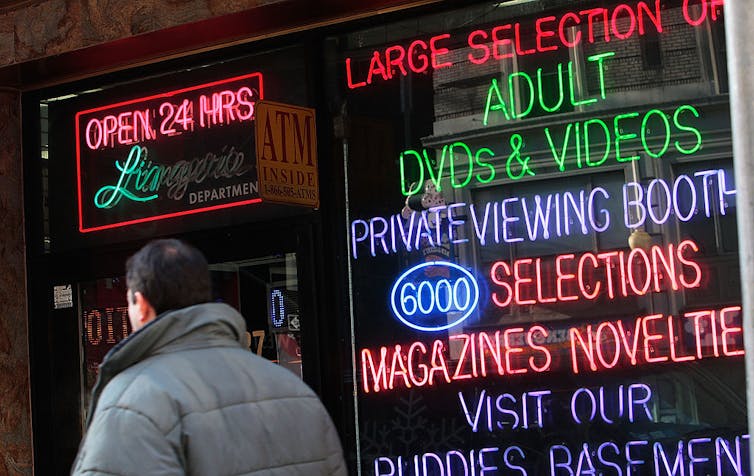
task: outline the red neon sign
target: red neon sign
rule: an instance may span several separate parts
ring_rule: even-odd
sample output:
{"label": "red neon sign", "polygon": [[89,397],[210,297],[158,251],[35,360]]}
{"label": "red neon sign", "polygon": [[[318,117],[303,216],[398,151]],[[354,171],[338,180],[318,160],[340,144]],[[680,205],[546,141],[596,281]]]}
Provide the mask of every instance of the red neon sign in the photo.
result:
{"label": "red neon sign", "polygon": [[[614,368],[620,364],[634,366],[645,364],[672,362],[678,363],[706,358],[731,357],[745,355],[742,347],[741,306],[733,306],[717,310],[712,309],[684,313],[683,317],[659,314],[640,317],[636,318],[632,326],[625,327],[622,321],[605,321],[597,325],[588,325],[584,328],[573,327],[569,330],[572,371],[575,375],[587,369],[595,372]],[[684,339],[681,334],[684,325],[690,321],[693,325],[693,341],[684,346]]]}
{"label": "red neon sign", "polygon": [[[657,314],[638,317],[631,322],[626,320],[606,320],[582,326],[568,328],[563,342],[554,339],[554,332],[540,325],[453,335],[446,341],[438,338],[430,343],[416,342],[405,345],[382,346],[376,351],[366,348],[360,351],[361,386],[364,393],[382,392],[398,388],[429,387],[442,383],[535,373],[569,371],[575,374],[663,363],[679,363],[705,359],[744,356],[740,305],[721,308],[687,312],[682,316]],[[455,340],[459,349],[451,354],[451,345]]]}
{"label": "red neon sign", "polygon": [[[81,111],[76,114],[76,137],[80,138],[81,117],[95,115],[87,119],[85,130],[85,140],[88,148],[94,150],[104,147],[112,147],[116,145],[128,145],[193,131],[195,127],[204,128],[236,122],[252,120],[255,102],[263,97],[262,73],[252,73],[236,77],[180,89]],[[253,88],[244,85],[218,90],[212,88],[245,80],[259,81]]]}
{"label": "red neon sign", "polygon": [[79,232],[87,233],[262,202],[257,190],[252,138],[255,105],[263,96],[262,73],[252,73],[80,111],[75,115],[77,190]]}
{"label": "red neon sign", "polygon": [[491,281],[496,287],[491,296],[492,302],[498,307],[504,308],[512,304],[523,305],[544,304],[582,300],[596,300],[600,295],[610,299],[670,290],[698,288],[703,278],[701,266],[693,260],[693,254],[700,250],[693,240],[684,240],[676,246],[671,243],[665,246],[654,245],[648,251],[638,248],[628,251],[615,251],[596,253],[587,252],[578,256],[572,253],[559,255],[551,263],[539,258],[521,258],[510,264],[505,261],[493,262],[490,271]]}
{"label": "red neon sign", "polygon": [[527,329],[521,328],[514,328],[492,333],[460,334],[449,337],[451,341],[458,340],[462,346],[459,357],[451,359],[448,350],[448,344],[438,338],[429,345],[419,342],[415,342],[406,347],[395,345],[391,347],[381,347],[376,357],[370,349],[361,349],[362,387],[365,393],[393,390],[400,381],[404,388],[432,386],[439,382],[449,383],[460,380],[483,378],[492,375],[521,374],[531,372],[541,373],[551,369],[552,357],[550,350],[536,341],[548,336],[546,330],[542,326],[534,325]]}
{"label": "red neon sign", "polygon": [[[453,38],[449,32],[422,39],[416,39],[406,46],[397,44],[373,51],[367,63],[356,65],[351,57],[345,59],[345,69],[347,85],[350,89],[365,87],[379,81],[387,81],[399,76],[406,76],[411,72],[419,74],[468,62],[478,65],[507,58],[545,53],[564,48],[575,48],[581,44],[627,40],[650,33],[664,33],[662,0],[647,1],[624,2],[612,8],[597,7],[592,9],[568,11],[558,16],[544,16],[527,23],[515,22],[472,31],[463,39]],[[684,0],[682,7],[683,18],[690,26],[698,26],[708,20],[717,21],[720,16],[718,10],[723,6],[724,0],[702,0],[700,13],[692,8],[697,2]],[[470,52],[463,55],[454,54],[453,48],[463,41]]]}
{"label": "red neon sign", "polygon": [[[242,86],[232,90],[227,89],[199,95],[196,101],[178,97],[179,103],[170,102],[180,94],[207,87],[203,85],[199,87],[194,87],[137,100],[141,102],[158,98],[167,99],[154,108],[147,106],[142,109],[127,110],[116,114],[109,114],[88,119],[84,132],[85,141],[88,148],[92,150],[119,145],[130,145],[158,139],[165,136],[173,136],[189,132],[194,132],[196,129],[253,120],[256,93],[250,87]],[[78,112],[77,116],[102,110],[100,109]],[[132,103],[128,102],[118,105],[108,106],[105,110]]]}

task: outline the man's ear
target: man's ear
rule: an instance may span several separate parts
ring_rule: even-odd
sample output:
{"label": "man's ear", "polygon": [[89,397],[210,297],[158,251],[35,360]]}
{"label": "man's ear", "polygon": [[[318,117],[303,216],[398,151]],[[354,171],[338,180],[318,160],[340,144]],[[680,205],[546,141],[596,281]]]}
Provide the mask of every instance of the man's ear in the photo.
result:
{"label": "man's ear", "polygon": [[154,308],[146,297],[141,293],[141,292],[137,291],[132,293],[132,299],[133,303],[138,309],[140,318],[139,319],[142,325],[146,324],[152,320],[156,317],[156,313]]}

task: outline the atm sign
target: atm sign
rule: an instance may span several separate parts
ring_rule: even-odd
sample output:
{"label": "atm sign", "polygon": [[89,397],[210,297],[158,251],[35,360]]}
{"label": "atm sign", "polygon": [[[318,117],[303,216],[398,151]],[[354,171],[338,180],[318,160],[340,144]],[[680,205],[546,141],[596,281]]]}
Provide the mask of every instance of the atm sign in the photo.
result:
{"label": "atm sign", "polygon": [[317,152],[315,114],[314,109],[288,105],[267,101],[261,101],[256,104],[256,149],[259,189],[259,193],[263,200],[267,201],[314,207],[319,207],[319,187],[317,165]]}

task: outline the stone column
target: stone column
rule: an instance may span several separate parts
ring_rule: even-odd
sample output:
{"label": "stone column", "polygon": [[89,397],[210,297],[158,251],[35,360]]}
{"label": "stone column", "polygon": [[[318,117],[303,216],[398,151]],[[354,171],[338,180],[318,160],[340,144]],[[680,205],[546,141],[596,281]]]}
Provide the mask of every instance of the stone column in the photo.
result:
{"label": "stone column", "polygon": [[2,307],[0,314],[0,475],[32,475],[32,447],[29,372],[28,317],[26,302],[26,279],[23,206],[23,175],[21,137],[20,92],[0,88],[0,271],[0,303]]}

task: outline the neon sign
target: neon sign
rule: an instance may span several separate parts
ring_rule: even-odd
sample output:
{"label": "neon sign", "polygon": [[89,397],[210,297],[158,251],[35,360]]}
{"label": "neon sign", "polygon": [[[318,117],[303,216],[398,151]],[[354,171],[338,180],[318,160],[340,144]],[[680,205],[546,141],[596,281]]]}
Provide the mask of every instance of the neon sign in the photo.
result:
{"label": "neon sign", "polygon": [[[574,424],[581,425],[596,422],[607,424],[646,422],[654,421],[651,405],[654,394],[653,389],[645,383],[635,382],[628,384],[621,384],[616,387],[601,386],[597,388],[581,387],[570,393],[569,397],[554,394],[551,389],[536,389],[513,394],[506,392],[495,394],[484,388],[480,391],[470,392],[457,392],[461,412],[473,433],[485,432],[489,433],[508,432],[520,429],[543,428],[559,424],[565,419]],[[567,400],[569,404],[557,408],[568,408],[567,414],[554,414],[553,404],[558,398]]]}
{"label": "neon sign", "polygon": [[[375,475],[399,475],[408,474],[421,475],[484,474],[502,469],[515,470],[515,474],[584,475],[607,474],[629,475],[639,471],[643,474],[693,474],[698,471],[708,474],[746,474],[748,434],[725,434],[721,436],[711,433],[693,438],[664,438],[658,441],[643,439],[618,439],[620,443],[597,437],[596,441],[545,441],[545,466],[539,460],[540,448],[531,444],[513,445],[506,448],[490,447],[462,451],[453,449],[446,452],[430,452],[412,456],[377,456],[373,461]],[[577,426],[598,422],[602,425],[617,425],[623,423],[655,423],[659,420],[653,410],[657,391],[645,382],[628,382],[617,386],[581,387],[566,393],[557,393],[547,387],[517,394],[505,393],[496,395],[484,389],[466,394],[458,392],[459,407],[473,433],[511,432],[532,429],[540,430],[567,423]],[[549,468],[549,473],[542,473],[544,466]]]}
{"label": "neon sign", "polygon": [[[245,155],[232,147],[218,155],[210,153],[190,161],[181,160],[169,166],[154,163],[147,159],[147,147],[137,145],[132,147],[123,166],[117,160],[114,167],[121,173],[116,184],[104,186],[97,191],[94,197],[94,203],[97,208],[111,208],[117,205],[122,198],[138,202],[150,201],[159,198],[158,192],[164,185],[167,189],[166,197],[175,200],[182,200],[190,183],[200,184],[209,178],[232,178],[243,175],[251,168],[245,162]],[[223,199],[227,193],[228,197],[245,194],[241,183],[217,189]],[[204,195],[210,195],[203,198],[201,193],[192,193],[189,204],[213,199],[209,191],[204,190]]]}
{"label": "neon sign", "polygon": [[406,325],[421,331],[437,331],[451,328],[465,321],[477,307],[479,296],[479,287],[475,278],[469,271],[458,265],[450,262],[433,261],[419,264],[404,272],[395,282],[392,288],[390,302],[394,315]]}
{"label": "neon sign", "polygon": [[[701,183],[702,197],[698,199],[697,186],[689,175],[681,174],[673,181],[672,186],[667,181],[660,179],[652,179],[645,187],[636,182],[627,182],[623,187],[624,223],[629,228],[638,228],[648,221],[660,225],[664,225],[672,214],[683,222],[688,222],[699,210],[699,202],[703,203],[704,213],[707,217],[711,216],[712,205],[717,202],[717,209],[721,215],[726,215],[727,204],[726,197],[735,196],[736,190],[729,185],[725,173],[722,169],[698,171],[693,174],[694,178],[699,178]],[[716,197],[710,194],[711,189],[717,190]],[[685,198],[689,203],[684,206],[681,197]],[[630,198],[629,188],[634,193],[634,199]],[[636,217],[632,218],[630,211],[633,211]],[[660,196],[664,200],[657,200]]]}
{"label": "neon sign", "polygon": [[[635,150],[643,151],[647,157],[659,159],[671,151],[690,156],[702,148],[703,136],[693,121],[701,116],[693,105],[682,105],[667,113],[658,109],[652,109],[644,113],[634,112],[619,114],[609,119],[596,118],[543,128],[543,138],[550,153],[548,157],[560,172],[626,163],[641,159],[637,153],[625,154],[633,142],[640,142]],[[495,179],[497,174],[496,165],[505,164],[506,179],[518,180],[528,175],[537,175],[525,150],[526,140],[520,133],[513,133],[501,139],[510,145],[502,151],[486,147],[473,148],[461,141],[445,144],[437,151],[408,149],[400,154],[398,162],[402,195],[409,196],[416,194],[426,178],[431,180],[438,192],[449,185],[456,190],[474,183],[485,185]],[[489,99],[485,114],[485,122],[489,112],[498,109],[504,112],[506,118],[514,117],[500,97],[498,104],[491,105]],[[650,126],[661,139],[660,147],[650,144]],[[415,187],[407,186],[410,182],[408,170],[415,170]],[[691,136],[682,140],[672,138],[680,135]]]}
{"label": "neon sign", "polygon": [[[625,150],[640,138],[642,148],[648,157],[660,158],[669,151],[673,134],[692,134],[695,140],[694,144],[684,144],[677,140],[672,143],[679,154],[691,155],[702,147],[702,135],[696,127],[686,123],[688,114],[699,119],[698,109],[690,105],[681,105],[669,114],[657,109],[651,109],[642,116],[638,111],[615,115],[611,121],[595,118],[566,124],[562,141],[556,140],[549,127],[545,127],[544,134],[555,162],[561,172],[566,170],[567,157],[579,168],[602,166],[612,156],[617,164],[641,159],[638,154],[628,155],[621,153],[621,147]],[[475,178],[483,185],[495,179],[496,169],[491,162],[498,154],[486,146],[473,151],[466,143],[458,141],[443,145],[439,157],[430,157],[427,150],[418,151],[409,149],[400,154],[399,163],[402,195],[410,196],[418,192],[424,184],[425,169],[436,190],[441,191],[445,165],[448,160],[448,178],[453,189],[465,187]],[[542,67],[536,71],[536,86],[531,74],[521,71],[510,73],[504,82],[507,86],[505,99],[496,78],[492,79],[487,95],[482,123],[487,127],[491,111],[499,111],[507,121],[525,118],[533,111],[535,102],[547,113],[559,113],[565,102],[564,63],[557,63],[558,97],[552,105],[545,103],[545,90]],[[596,63],[599,92],[597,97],[577,98],[573,61],[567,62],[568,92],[571,107],[582,107],[607,98],[605,84],[605,60],[615,57],[615,51],[587,56],[586,63]],[[532,158],[524,152],[526,139],[517,131],[507,137],[510,148],[505,164],[505,171],[510,180],[519,180],[527,176],[535,176],[536,172],[529,163]],[[659,149],[652,149],[649,138],[649,126],[655,127],[659,123],[664,138]],[[406,158],[413,158],[411,170],[418,170],[417,188],[407,187]],[[660,0],[655,3],[657,32],[662,31],[660,16]],[[607,23],[607,10],[602,8],[589,11],[589,24],[591,28],[592,13],[603,12]],[[623,4],[615,8],[614,13],[625,10],[631,13],[631,8]],[[466,167],[466,172],[457,173],[456,160]],[[473,174],[474,166],[482,168],[482,173]],[[712,16],[716,18],[716,5],[712,4]],[[609,41],[609,33],[605,30],[605,41]],[[639,17],[641,17],[641,5],[648,7],[640,1]],[[636,123],[641,116],[640,127]],[[594,144],[600,149],[593,151]],[[375,52],[374,59],[380,56]],[[706,12],[706,0],[703,5]]]}
{"label": "neon sign", "polygon": [[[553,105],[546,104],[545,95],[545,88],[542,81],[543,69],[539,68],[536,73],[536,83],[528,73],[521,71],[512,73],[507,76],[506,98],[504,99],[496,78],[493,78],[489,88],[484,113],[483,125],[488,125],[489,111],[501,111],[507,120],[524,118],[530,114],[534,108],[535,100],[543,110],[549,113],[559,112],[564,103],[563,62],[556,65],[557,70],[558,88],[559,94]],[[607,52],[587,57],[587,62],[597,63],[599,82],[599,96],[586,99],[576,99],[576,81],[574,77],[573,62],[569,60],[567,67],[569,102],[571,106],[582,106],[596,102],[600,99],[606,99],[604,76],[604,60],[615,56],[615,52]],[[527,97],[526,106],[522,107],[524,100],[519,100],[518,109],[516,97]]]}
{"label": "neon sign", "polygon": [[686,254],[699,252],[699,246],[692,240],[686,240],[675,246],[671,244],[664,247],[655,244],[647,251],[639,247],[629,251],[613,251],[598,253],[587,252],[578,256],[572,253],[557,255],[551,263],[544,263],[541,258],[520,258],[511,263],[496,260],[490,267],[490,280],[496,286],[491,295],[492,304],[502,309],[514,303],[518,305],[548,304],[584,300],[594,300],[601,296],[612,299],[661,291],[665,289],[690,289],[698,287],[702,280],[702,270],[698,263]]}
{"label": "neon sign", "polygon": [[579,388],[573,394],[570,404],[570,408],[572,420],[578,424],[600,420],[606,423],[613,424],[619,418],[627,418],[628,422],[633,423],[637,421],[653,421],[652,413],[647,404],[652,399],[652,390],[648,385],[641,383],[634,383],[625,387],[620,384],[617,395],[618,405],[616,416],[607,416],[606,407],[605,387],[600,387],[597,393],[588,388]]}
{"label": "neon sign", "polygon": [[[747,450],[749,435],[743,434],[730,438],[716,436],[677,440],[671,443],[645,440],[632,440],[620,445],[611,441],[588,443],[583,443],[580,448],[574,448],[564,445],[554,445],[549,448],[549,475],[553,476],[564,475],[600,474],[600,470],[609,468],[616,474],[695,474],[698,470],[706,474],[730,474],[743,475],[748,462]],[[713,456],[701,456],[709,453]]]}
{"label": "neon sign", "polygon": [[[539,54],[600,42],[623,41],[653,33],[660,34],[664,32],[662,0],[621,3],[612,8],[599,7],[580,11],[569,11],[557,16],[552,15],[541,17],[529,23],[514,22],[473,31],[467,34],[464,41],[447,32],[426,38],[416,39],[406,46],[398,44],[372,51],[367,64],[356,64],[350,56],[344,60],[346,82],[349,89],[357,89],[414,73],[418,74],[468,63],[479,65],[508,58]],[[693,12],[695,3],[684,0],[681,7],[684,20],[690,25],[696,27],[708,20],[718,21],[718,9],[723,6],[724,0],[701,0],[701,13]],[[455,55],[452,47],[461,43],[470,50],[466,55]]]}
{"label": "neon sign", "polygon": [[76,114],[77,191],[79,231],[85,233],[240,206],[260,202],[254,165],[253,124],[256,102],[263,97],[262,73],[251,74],[198,85],[81,111]]}
{"label": "neon sign", "polygon": [[719,436],[712,434],[704,437],[659,442],[647,440],[634,439],[619,443],[612,441],[585,442],[576,447],[559,444],[552,445],[546,448],[546,469],[535,464],[534,460],[524,447],[515,444],[503,447],[492,446],[468,450],[456,449],[440,452],[432,452],[403,456],[377,456],[372,463],[375,476],[481,475],[500,474],[564,476],[575,476],[605,474],[626,475],[636,474],[675,475],[713,474],[719,476],[733,474],[741,476],[747,474],[749,434]]}
{"label": "neon sign", "polygon": [[[85,143],[89,149],[94,150],[122,145],[131,145],[192,132],[198,129],[249,121],[253,120],[255,104],[262,96],[261,73],[255,73],[244,76],[200,85],[84,111],[77,113],[77,130],[79,126],[79,116],[97,114],[86,121],[84,132]],[[244,80],[259,81],[252,87],[242,86],[232,89],[208,90],[215,87]],[[114,109],[119,111],[125,108],[124,112],[103,114]]]}
{"label": "neon sign", "polygon": [[520,395],[516,394],[505,393],[495,396],[489,393],[486,389],[482,389],[479,393],[468,400],[462,392],[458,392],[458,397],[461,408],[467,422],[474,433],[484,430],[491,433],[497,431],[536,428],[544,428],[545,424],[543,399],[552,396],[552,391],[547,389],[524,392]]}
{"label": "neon sign", "polygon": [[443,453],[428,452],[405,459],[401,456],[393,458],[384,456],[374,459],[374,476],[402,476],[410,474],[420,476],[462,474],[480,475],[493,474],[499,469],[515,470],[523,475],[529,474],[516,461],[524,459],[524,451],[518,446],[512,445],[506,448],[490,447],[467,451],[453,450]]}
{"label": "neon sign", "polygon": [[[565,171],[567,163],[575,164],[577,169],[602,166],[612,157],[616,163],[623,163],[641,159],[638,154],[625,155],[620,151],[626,149],[626,142],[641,138],[641,149],[651,158],[662,158],[670,149],[672,134],[690,134],[694,137],[687,145],[678,140],[672,141],[675,151],[685,155],[693,154],[701,148],[703,139],[700,131],[692,124],[685,123],[690,117],[699,118],[700,114],[693,105],[681,105],[669,113],[656,109],[648,111],[642,115],[638,112],[625,113],[614,116],[610,122],[597,118],[581,122],[567,124],[561,141],[556,142],[553,133],[549,127],[545,128],[544,132],[554,161],[561,172]],[[648,141],[648,128],[660,122],[663,146],[656,150],[651,148]],[[595,150],[592,143],[602,143],[601,150]],[[573,147],[570,146],[572,130],[574,139]],[[641,117],[640,127],[634,126]],[[567,152],[575,148],[575,154],[571,151],[570,158]],[[630,120],[635,124],[632,128]]]}
{"label": "neon sign", "polygon": [[[622,362],[632,366],[647,363],[684,362],[702,359],[706,357],[728,357],[745,355],[741,345],[742,328],[739,323],[741,306],[733,306],[718,310],[705,310],[684,313],[683,318],[658,314],[636,318],[632,329],[627,330],[621,321],[604,321],[597,326],[587,325],[585,330],[575,327],[569,329],[572,372],[577,374],[587,369],[593,372],[614,368]],[[695,353],[686,353],[680,344],[679,320],[681,324],[684,319],[691,322],[694,341],[690,343]],[[703,344],[707,335],[712,341],[711,349]],[[702,323],[708,324],[712,328],[712,332],[705,331]]]}
{"label": "neon sign", "polygon": [[142,154],[146,155],[146,148],[138,146],[134,146],[129,153],[128,157],[123,165],[116,161],[115,166],[121,173],[116,185],[112,186],[105,186],[99,189],[94,197],[94,204],[99,208],[111,208],[119,203],[121,198],[125,197],[134,201],[151,201],[159,196],[156,194],[145,196],[139,196],[128,190],[129,181],[132,176],[136,175],[135,180],[134,188],[139,189],[145,186],[149,178],[149,174],[145,180],[141,180],[141,171],[136,172],[137,167],[144,164],[144,160],[141,158]]}
{"label": "neon sign", "polygon": [[[638,317],[631,322],[619,319],[603,321],[581,327],[572,326],[568,329],[567,352],[558,344],[549,343],[548,338],[551,331],[540,325],[507,328],[502,330],[450,335],[448,340],[436,339],[426,345],[419,341],[404,345],[384,346],[377,351],[365,348],[360,351],[362,387],[364,393],[389,391],[396,388],[431,387],[440,382],[449,383],[465,380],[476,380],[497,376],[566,371],[576,374],[655,364],[678,363],[714,358],[744,356],[740,305],[722,308],[686,312],[681,316],[656,314]],[[450,343],[455,341],[461,349],[451,358],[449,352]]]}
{"label": "neon sign", "polygon": [[[612,224],[622,222],[612,216],[605,203],[613,198],[605,188],[597,186],[590,189],[511,197],[500,200],[474,204],[462,202],[436,206],[420,212],[414,211],[405,219],[400,213],[387,217],[376,216],[366,219],[356,219],[351,222],[350,233],[351,254],[356,260],[365,252],[374,257],[380,254],[387,255],[418,250],[423,239],[433,247],[442,242],[444,235],[451,244],[467,243],[474,240],[480,245],[556,239],[560,237],[606,232]],[[729,175],[722,169],[701,170],[692,174],[681,174],[671,183],[659,178],[645,184],[633,181],[627,182],[622,188],[623,217],[625,226],[630,229],[636,228],[647,222],[663,225],[673,214],[686,222],[694,216],[712,217],[716,209],[724,216],[727,206],[726,199],[736,195]],[[656,205],[657,197],[666,197],[664,206]],[[460,231],[466,227],[471,230],[465,235]],[[688,195],[688,203],[681,199]]]}

